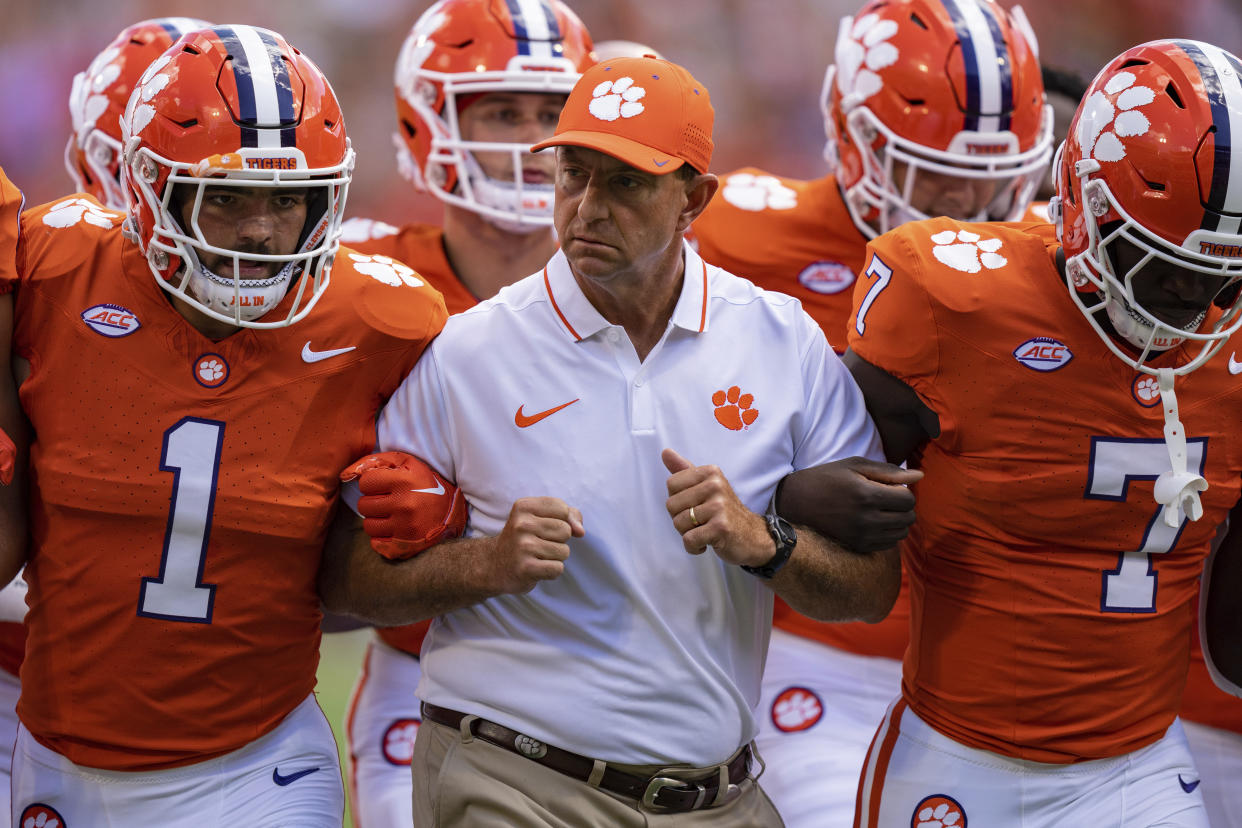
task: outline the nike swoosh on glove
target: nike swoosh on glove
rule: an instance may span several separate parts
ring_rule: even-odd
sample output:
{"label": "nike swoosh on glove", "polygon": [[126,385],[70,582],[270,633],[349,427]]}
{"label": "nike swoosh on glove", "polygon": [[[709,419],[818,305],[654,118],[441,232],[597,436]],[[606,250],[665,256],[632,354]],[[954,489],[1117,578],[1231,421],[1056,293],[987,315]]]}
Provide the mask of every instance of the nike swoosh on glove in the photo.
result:
{"label": "nike swoosh on glove", "polygon": [[339,474],[342,482],[357,480],[361,495],[356,506],[373,549],[389,560],[405,560],[445,540],[458,537],[464,532],[468,515],[465,497],[458,488],[417,457],[401,452],[390,451],[364,456],[347,467]]}

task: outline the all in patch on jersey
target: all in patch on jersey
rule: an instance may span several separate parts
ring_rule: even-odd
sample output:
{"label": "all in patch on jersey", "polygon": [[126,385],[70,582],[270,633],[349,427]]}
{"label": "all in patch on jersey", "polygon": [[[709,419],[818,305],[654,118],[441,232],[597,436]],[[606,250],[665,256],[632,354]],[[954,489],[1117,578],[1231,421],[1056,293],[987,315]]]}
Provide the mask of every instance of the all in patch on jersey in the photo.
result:
{"label": "all in patch on jersey", "polygon": [[967,828],[967,816],[964,808],[952,797],[942,794],[937,794],[926,797],[916,805],[911,820],[911,828]]}
{"label": "all in patch on jersey", "polygon": [[136,332],[142,325],[134,313],[125,307],[108,303],[96,305],[82,312],[81,317],[87,326],[99,334],[113,338],[120,338]]}
{"label": "all in patch on jersey", "polygon": [[391,723],[385,731],[382,741],[382,751],[384,759],[391,765],[407,767],[411,765],[414,747],[414,743],[420,723],[420,719],[410,718],[401,718]]}
{"label": "all in patch on jersey", "polygon": [[1136,374],[1132,382],[1132,394],[1135,400],[1142,406],[1146,408],[1153,408],[1161,403],[1158,380],[1153,375],[1140,372]]}
{"label": "all in patch on jersey", "polygon": [[193,371],[197,382],[207,388],[215,388],[221,386],[227,381],[229,374],[229,367],[223,356],[215,353],[208,353],[199,357],[195,364]]}
{"label": "all in patch on jersey", "polygon": [[777,695],[773,702],[770,713],[772,723],[781,732],[790,733],[808,730],[820,722],[824,713],[824,707],[818,695],[808,688],[795,686],[786,688]]}
{"label": "all in patch on jersey", "polygon": [[1018,362],[1031,369],[1042,372],[1048,372],[1057,370],[1063,367],[1071,361],[1073,357],[1072,351],[1064,343],[1049,337],[1034,337],[1024,342],[1013,351],[1013,356]]}
{"label": "all in patch on jersey", "polygon": [[63,817],[51,806],[41,803],[36,803],[28,806],[23,810],[16,825],[28,828],[67,828],[67,824]]}
{"label": "all in patch on jersey", "polygon": [[856,276],[854,270],[839,262],[833,261],[819,261],[811,264],[802,270],[797,277],[799,283],[809,290],[816,293],[829,295],[839,293],[851,288],[855,284]]}

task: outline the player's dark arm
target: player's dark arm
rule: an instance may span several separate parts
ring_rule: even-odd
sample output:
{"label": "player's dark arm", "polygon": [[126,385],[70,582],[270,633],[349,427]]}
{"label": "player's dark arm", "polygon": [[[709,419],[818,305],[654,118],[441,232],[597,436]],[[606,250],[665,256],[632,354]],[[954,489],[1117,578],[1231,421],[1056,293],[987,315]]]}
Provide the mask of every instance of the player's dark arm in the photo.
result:
{"label": "player's dark arm", "polygon": [[1234,686],[1221,688],[1236,695],[1242,694],[1242,603],[1237,599],[1242,593],[1242,501],[1231,510],[1228,527],[1210,559],[1204,574],[1204,586],[1201,593],[1203,621],[1202,642],[1207,658],[1214,668],[1218,685],[1221,678]]}
{"label": "player's dark arm", "polygon": [[777,512],[792,523],[807,525],[860,554],[887,548],[902,540],[915,519],[914,498],[907,487],[921,478],[921,472],[902,469],[895,464],[905,461],[917,447],[939,433],[938,418],[908,385],[849,351],[842,358],[863,393],[869,414],[875,422],[890,464],[855,457],[794,472],[784,478],[778,490]]}
{"label": "player's dark arm", "polygon": [[910,459],[915,450],[929,440],[939,436],[940,428],[938,415],[927,406],[910,386],[886,371],[864,360],[850,349],[841,358],[863,393],[867,408],[880,434],[887,459],[893,463],[902,463]]}
{"label": "player's dark arm", "polygon": [[0,295],[0,365],[11,370],[0,369],[0,427],[11,440],[14,446],[12,482],[0,486],[0,587],[10,582],[25,563],[27,552],[27,521],[26,517],[27,461],[30,431],[28,422],[21,408],[17,391],[18,383],[28,374],[29,366],[25,360],[11,358],[11,333],[13,329],[14,298],[12,293]]}

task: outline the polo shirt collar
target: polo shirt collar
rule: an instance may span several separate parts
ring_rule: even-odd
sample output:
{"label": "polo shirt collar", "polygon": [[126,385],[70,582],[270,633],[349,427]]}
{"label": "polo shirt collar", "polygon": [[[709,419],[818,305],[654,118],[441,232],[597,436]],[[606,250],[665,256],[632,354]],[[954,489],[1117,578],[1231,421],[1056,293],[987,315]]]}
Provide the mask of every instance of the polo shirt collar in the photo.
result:
{"label": "polo shirt collar", "polygon": [[[558,250],[545,267],[542,276],[544,287],[559,322],[568,335],[577,342],[612,326],[588,300],[575,280],[563,251]],[[682,289],[671,320],[674,325],[688,331],[698,333],[706,331],[708,326],[707,275],[706,265],[696,251],[683,240],[684,274]]]}

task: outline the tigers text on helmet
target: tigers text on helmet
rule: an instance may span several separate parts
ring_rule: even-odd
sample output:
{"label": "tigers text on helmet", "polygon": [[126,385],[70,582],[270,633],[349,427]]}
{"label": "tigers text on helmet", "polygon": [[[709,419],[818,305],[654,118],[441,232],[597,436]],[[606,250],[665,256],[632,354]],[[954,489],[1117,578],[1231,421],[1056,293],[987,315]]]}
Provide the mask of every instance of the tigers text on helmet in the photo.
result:
{"label": "tigers text on helmet", "polygon": [[[1140,45],[1121,54],[1102,70],[1089,87],[1054,163],[1058,193],[1050,206],[1065,253],[1071,295],[1114,354],[1137,369],[1153,373],[1147,360],[1187,341],[1199,346],[1174,372],[1181,375],[1200,367],[1242,323],[1238,281],[1242,274],[1242,66],[1237,57],[1208,43],[1169,39]],[[1208,295],[1201,313],[1185,325],[1170,325],[1135,296],[1135,277],[1147,267],[1177,269],[1201,279]],[[1138,350],[1137,356],[1123,348],[1102,326],[1098,311],[1106,310],[1114,331]],[[1134,260],[1122,273],[1118,263],[1122,252]]]}
{"label": "tigers text on helmet", "polygon": [[119,182],[121,158],[121,120],[131,93],[147,66],[186,32],[211,26],[205,21],[191,18],[170,17],[145,20],[127,27],[101,52],[93,59],[88,68],[74,77],[69,106],[73,131],[65,147],[65,165],[78,191],[89,193],[111,209],[125,210],[125,199]]}
{"label": "tigers text on helmet", "polygon": [[[1052,153],[1052,113],[1045,100],[1034,35],[1019,7],[1008,13],[991,0],[871,0],[854,16],[841,20],[833,65],[827,69],[821,99],[828,141],[824,154],[833,166],[853,220],[863,234],[870,238],[910,220],[942,214],[965,220],[1018,220],[1026,210]],[[948,179],[978,189],[969,206],[964,202],[918,209],[914,195]]]}
{"label": "tigers text on helmet", "polygon": [[[289,325],[305,316],[327,287],[354,161],[337,98],[319,68],[278,34],[258,27],[237,25],[208,28],[187,34],[148,67],[130,99],[123,121],[123,171],[130,225],[160,286],[210,317],[239,326],[261,328]],[[307,215],[296,250],[276,252],[218,247],[209,242],[198,222],[206,188],[277,188],[306,197]],[[243,263],[281,263],[279,272],[261,279],[242,279]],[[217,274],[204,266],[200,254],[225,258],[230,272]],[[283,301],[289,308],[269,321],[258,321]]]}
{"label": "tigers text on helmet", "polygon": [[[399,132],[394,136],[401,171],[415,186],[449,203],[482,215],[501,228],[514,232],[537,230],[552,226],[552,185],[523,182],[523,162],[529,158],[529,144],[467,141],[462,136],[458,117],[465,105],[479,96],[494,92],[537,93],[567,96],[582,71],[594,62],[591,37],[577,16],[559,0],[440,0],[419,18],[405,40],[396,65],[395,86]],[[485,175],[473,154],[481,152],[512,153],[512,180],[496,180]]]}

